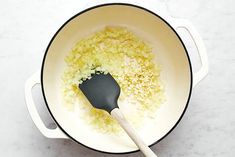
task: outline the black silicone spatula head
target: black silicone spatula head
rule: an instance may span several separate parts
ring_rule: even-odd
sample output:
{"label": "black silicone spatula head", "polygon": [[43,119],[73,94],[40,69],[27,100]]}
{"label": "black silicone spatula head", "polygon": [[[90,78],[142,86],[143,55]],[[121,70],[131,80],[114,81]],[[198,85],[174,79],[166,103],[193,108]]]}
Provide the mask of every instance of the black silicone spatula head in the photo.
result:
{"label": "black silicone spatula head", "polygon": [[120,110],[118,109],[117,100],[120,94],[120,88],[118,84],[112,76],[108,73],[109,74],[96,74],[92,75],[91,79],[88,79],[82,82],[83,83],[79,85],[79,87],[83,93],[85,95],[92,105],[92,106],[96,108],[105,110],[111,114],[111,116],[117,120],[121,126],[127,133],[140,149],[145,155],[147,157],[157,157],[154,153],[148,146],[140,137],[130,125]]}
{"label": "black silicone spatula head", "polygon": [[82,84],[79,84],[79,87],[83,93],[87,98],[93,107],[105,110],[110,113],[114,108],[118,108],[117,101],[118,98],[120,94],[120,88],[118,84],[114,78],[108,73],[109,74],[99,73],[101,74],[95,73],[97,74],[92,75],[91,79],[88,79],[82,82]]}

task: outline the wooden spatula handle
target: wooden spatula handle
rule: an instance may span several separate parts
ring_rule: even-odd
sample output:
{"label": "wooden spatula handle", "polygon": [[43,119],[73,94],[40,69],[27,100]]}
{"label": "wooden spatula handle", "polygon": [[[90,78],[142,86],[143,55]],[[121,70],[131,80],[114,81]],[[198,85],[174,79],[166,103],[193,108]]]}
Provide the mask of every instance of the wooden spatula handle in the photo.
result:
{"label": "wooden spatula handle", "polygon": [[117,120],[121,126],[126,132],[129,136],[134,142],[143,153],[146,157],[157,157],[157,156],[140,137],[137,133],[131,126],[127,121],[124,116],[120,110],[121,109],[116,108],[111,111],[111,116]]}

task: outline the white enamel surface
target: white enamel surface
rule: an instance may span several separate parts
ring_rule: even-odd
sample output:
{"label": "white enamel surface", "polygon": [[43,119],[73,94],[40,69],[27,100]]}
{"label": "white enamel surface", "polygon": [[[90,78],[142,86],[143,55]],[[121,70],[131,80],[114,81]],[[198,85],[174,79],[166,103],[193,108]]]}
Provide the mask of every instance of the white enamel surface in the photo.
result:
{"label": "white enamel surface", "polygon": [[112,110],[110,114],[111,114],[112,117],[118,121],[118,122],[133,141],[138,147],[141,152],[147,157],[157,157],[157,156],[148,146],[144,141],[139,135],[134,128],[130,124],[125,117],[125,116],[122,111],[118,108],[116,108]]}
{"label": "white enamel surface", "polygon": [[208,74],[208,70],[209,68],[207,54],[206,49],[201,38],[199,34],[192,24],[188,21],[183,19],[177,19],[173,20],[172,18],[173,27],[174,26],[176,30],[176,32],[178,28],[182,28],[186,30],[189,34],[195,44],[196,47],[198,52],[201,64],[201,68],[195,73],[193,75],[193,87],[194,87]]}
{"label": "white enamel surface", "polygon": [[102,134],[92,129],[83,121],[70,112],[66,110],[62,102],[62,98],[60,94],[60,81],[63,71],[65,65],[64,58],[75,42],[107,25],[120,25],[125,26],[139,36],[148,42],[153,46],[153,51],[157,56],[156,60],[162,67],[162,72],[161,76],[165,85],[166,97],[166,102],[158,111],[155,118],[144,124],[142,128],[138,130],[140,136],[144,139],[147,144],[152,144],[164,136],[176,123],[178,121],[184,110],[188,99],[191,83],[190,67],[186,53],[179,39],[169,26],[159,18],[143,10],[128,6],[116,6],[106,6],[101,8],[97,8],[81,15],[69,22],[65,26],[54,39],[47,53],[43,73],[43,80],[45,96],[50,109],[55,119],[69,135],[81,143],[89,147],[106,152],[129,152],[137,149],[134,143],[130,140],[128,136],[124,134],[122,136],[114,135]]}
{"label": "white enamel surface", "polygon": [[27,106],[28,110],[33,121],[37,127],[44,136],[48,138],[62,138],[64,139],[69,138],[57,127],[54,129],[50,129],[46,127],[41,118],[36,108],[35,104],[33,100],[32,92],[32,88],[37,84],[40,84],[40,72],[38,71],[28,79],[27,80],[25,84],[25,99]]}

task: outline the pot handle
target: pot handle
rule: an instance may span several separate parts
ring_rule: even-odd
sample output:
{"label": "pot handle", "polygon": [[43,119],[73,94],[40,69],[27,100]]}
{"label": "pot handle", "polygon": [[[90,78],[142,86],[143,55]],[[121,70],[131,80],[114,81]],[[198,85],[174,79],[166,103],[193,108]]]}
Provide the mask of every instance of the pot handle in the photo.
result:
{"label": "pot handle", "polygon": [[34,74],[28,79],[27,80],[25,84],[25,99],[28,110],[33,121],[36,126],[45,137],[50,138],[61,138],[68,139],[68,137],[57,127],[54,129],[50,129],[45,126],[41,118],[40,117],[39,113],[37,111],[35,104],[33,100],[32,93],[32,89],[36,84],[40,84],[40,72],[37,72]]}
{"label": "pot handle", "polygon": [[206,49],[203,43],[202,39],[199,34],[195,28],[189,21],[182,19],[174,19],[173,22],[175,30],[179,29],[177,28],[182,28],[186,30],[190,35],[193,40],[194,44],[195,43],[200,59],[201,63],[201,67],[200,70],[193,74],[193,87],[195,87],[208,73],[208,61]]}

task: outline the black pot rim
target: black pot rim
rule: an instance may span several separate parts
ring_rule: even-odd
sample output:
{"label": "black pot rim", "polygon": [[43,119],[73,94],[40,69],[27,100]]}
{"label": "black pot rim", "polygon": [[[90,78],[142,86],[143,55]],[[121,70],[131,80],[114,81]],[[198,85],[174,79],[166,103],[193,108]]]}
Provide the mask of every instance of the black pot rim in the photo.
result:
{"label": "black pot rim", "polygon": [[172,26],[164,19],[160,16],[153,12],[143,7],[136,5],[128,3],[107,3],[103,4],[100,4],[86,9],[80,12],[73,16],[64,23],[57,31],[53,36],[48,45],[43,58],[41,69],[41,84],[43,97],[47,108],[51,116],[59,128],[71,139],[77,143],[80,144],[85,147],[98,152],[110,154],[128,154],[140,151],[138,150],[126,152],[122,152],[118,153],[114,152],[108,152],[95,149],[85,145],[81,143],[67,133],[61,126],[57,121],[50,109],[46,99],[43,82],[43,73],[44,65],[48,50],[52,43],[54,39],[63,27],[72,20],[82,14],[88,11],[101,7],[105,6],[118,5],[122,5],[126,6],[135,7],[143,10],[159,18],[168,25],[177,36],[183,46],[187,56],[189,64],[190,70],[191,80],[190,89],[188,97],[187,102],[183,111],[181,115],[175,124],[162,138],[150,145],[150,147],[158,143],[173,131],[179,123],[185,113],[188,106],[192,91],[193,80],[192,69],[191,61],[187,50],[182,40],[178,34]]}

